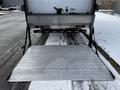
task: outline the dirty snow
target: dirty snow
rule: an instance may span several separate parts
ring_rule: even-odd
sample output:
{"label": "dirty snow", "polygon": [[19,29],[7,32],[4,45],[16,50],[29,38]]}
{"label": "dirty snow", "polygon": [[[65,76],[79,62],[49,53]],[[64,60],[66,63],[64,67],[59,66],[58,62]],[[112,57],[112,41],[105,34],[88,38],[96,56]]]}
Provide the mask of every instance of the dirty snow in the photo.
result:
{"label": "dirty snow", "polygon": [[71,82],[69,81],[34,81],[36,82],[32,82],[30,86],[29,90],[72,90],[71,87]]}

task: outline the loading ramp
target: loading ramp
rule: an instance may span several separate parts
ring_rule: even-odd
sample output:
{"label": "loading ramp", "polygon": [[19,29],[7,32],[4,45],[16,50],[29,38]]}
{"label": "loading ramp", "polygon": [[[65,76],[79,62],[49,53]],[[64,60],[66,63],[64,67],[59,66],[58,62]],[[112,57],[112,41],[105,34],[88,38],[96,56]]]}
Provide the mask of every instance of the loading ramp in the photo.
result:
{"label": "loading ramp", "polygon": [[98,57],[87,45],[83,44],[84,45],[78,45],[54,46],[33,46],[29,48],[29,49],[17,66],[14,70],[11,77],[9,81],[12,82],[23,82],[47,80],[80,80],[78,81],[85,80],[105,80],[105,81],[109,80],[113,80],[113,78],[109,70],[108,69]]}
{"label": "loading ramp", "polygon": [[[29,48],[26,53],[18,64],[13,71],[9,80],[9,82],[28,82],[32,81],[51,80],[75,80],[79,81],[90,80],[103,80],[105,81],[114,80],[114,76],[112,74],[109,70],[101,60],[95,53],[91,48],[92,46],[92,40],[94,32],[94,25],[93,27],[95,16],[95,12],[96,0],[86,0],[86,2],[84,2],[84,0],[76,0],[78,1],[73,4],[69,4],[76,8],[76,5],[79,1],[80,4],[84,3],[83,7],[78,8],[76,9],[79,9],[74,12],[66,12],[58,11],[56,13],[52,6],[51,8],[51,12],[45,8],[46,12],[42,12],[44,11],[40,7],[41,1],[40,0],[36,1],[32,0],[24,0],[25,7],[26,23],[27,21],[26,36],[24,50],[24,54],[26,50],[26,47],[27,39],[29,39]],[[89,43],[87,46],[84,42],[79,45],[74,45],[58,46],[52,45],[54,46],[31,46],[32,44],[31,35],[30,31],[37,27],[38,28],[44,33],[44,30],[48,30],[50,32],[56,30],[50,27],[55,26],[59,27],[64,26],[69,26],[69,31],[70,29],[72,34],[75,30],[77,30],[81,32],[83,27],[88,27],[90,32],[89,35]],[[59,6],[57,0],[53,3],[54,2],[49,2],[50,5],[55,4]],[[61,8],[57,8],[59,9],[63,8],[64,10],[65,6],[66,5],[62,5]],[[48,3],[43,0],[42,3],[44,2],[45,4]],[[63,31],[67,29],[62,27]],[[34,5],[33,4],[32,6],[33,2],[35,2]]]}

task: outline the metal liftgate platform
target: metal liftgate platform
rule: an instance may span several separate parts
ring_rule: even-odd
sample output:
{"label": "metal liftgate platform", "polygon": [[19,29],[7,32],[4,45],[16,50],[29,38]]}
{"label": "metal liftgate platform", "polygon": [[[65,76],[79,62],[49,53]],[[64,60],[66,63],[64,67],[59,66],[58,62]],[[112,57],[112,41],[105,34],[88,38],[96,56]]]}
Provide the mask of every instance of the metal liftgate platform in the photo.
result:
{"label": "metal liftgate platform", "polygon": [[78,46],[73,45],[63,46],[31,46],[25,55],[21,60],[14,70],[9,81],[12,82],[23,82],[28,81],[26,82],[32,81],[51,80],[79,80],[77,81],[86,80],[113,80],[113,76],[112,78],[110,71],[107,68],[94,52],[86,45],[84,44],[80,45],[76,45]]}
{"label": "metal liftgate platform", "polygon": [[[26,31],[26,39],[25,41],[24,54],[26,50],[26,43],[28,38],[29,40],[29,48],[26,53],[18,64],[13,71],[9,80],[9,82],[27,82],[31,81],[52,80],[79,80],[77,81],[86,80],[105,80],[105,81],[109,80],[113,80],[114,78],[109,70],[101,60],[93,51],[90,47],[92,46],[92,37],[94,33],[94,25],[93,27],[94,22],[96,5],[96,0],[53,0],[55,1],[49,0],[24,0],[25,13],[26,17],[27,26]],[[76,25],[77,26],[76,30],[81,29],[82,25],[89,27],[90,32],[89,37],[89,45],[84,44],[86,43],[82,43],[79,45],[74,45],[58,46],[52,45],[54,46],[31,46],[31,39],[30,30],[34,28],[38,27],[44,32],[46,29],[51,32],[53,30],[50,26],[65,26],[74,27],[74,29],[69,28],[70,31],[71,30],[75,30]],[[61,29],[67,30],[69,30],[65,28],[64,28]]]}

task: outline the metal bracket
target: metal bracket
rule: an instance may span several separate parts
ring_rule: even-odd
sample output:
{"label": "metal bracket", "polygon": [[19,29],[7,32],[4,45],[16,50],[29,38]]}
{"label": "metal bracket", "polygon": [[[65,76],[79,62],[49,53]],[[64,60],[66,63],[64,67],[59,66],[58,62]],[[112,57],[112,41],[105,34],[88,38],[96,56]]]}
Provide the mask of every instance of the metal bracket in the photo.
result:
{"label": "metal bracket", "polygon": [[28,39],[29,39],[29,43],[28,46],[29,48],[32,44],[31,35],[30,30],[30,26],[29,28],[27,25],[26,30],[25,43],[24,44],[23,55],[24,55],[26,50],[27,44]]}

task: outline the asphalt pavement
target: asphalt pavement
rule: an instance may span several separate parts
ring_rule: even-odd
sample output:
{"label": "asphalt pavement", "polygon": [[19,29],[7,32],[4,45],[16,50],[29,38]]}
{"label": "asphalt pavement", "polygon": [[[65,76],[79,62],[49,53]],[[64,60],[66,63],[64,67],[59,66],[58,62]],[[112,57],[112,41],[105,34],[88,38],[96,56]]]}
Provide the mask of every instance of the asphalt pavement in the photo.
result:
{"label": "asphalt pavement", "polygon": [[0,16],[0,56],[2,56],[4,54],[11,48],[12,48],[23,36],[24,38],[26,25],[25,20],[24,13],[22,12],[9,12],[11,13],[7,12],[9,13],[5,13],[5,15]]}

